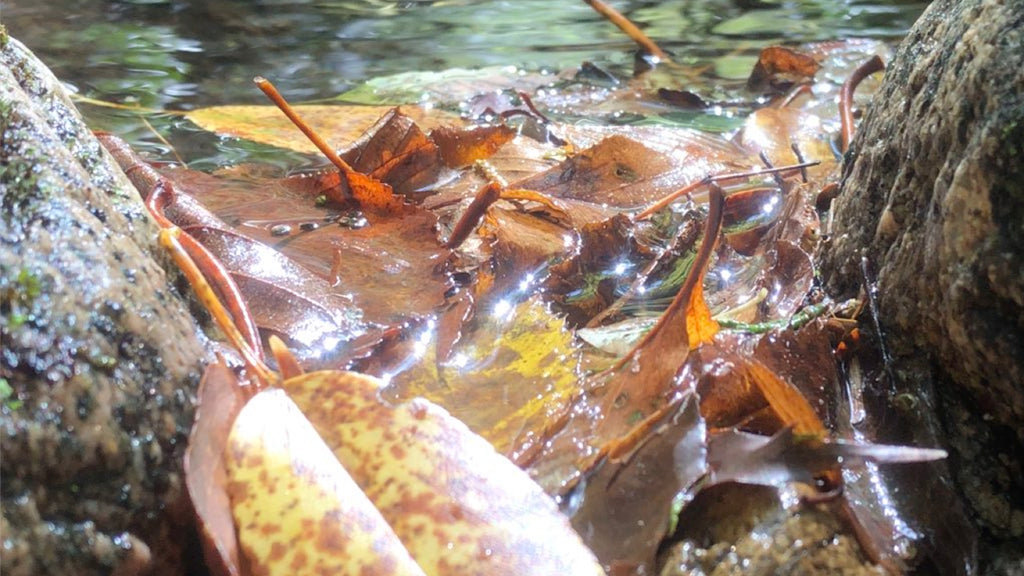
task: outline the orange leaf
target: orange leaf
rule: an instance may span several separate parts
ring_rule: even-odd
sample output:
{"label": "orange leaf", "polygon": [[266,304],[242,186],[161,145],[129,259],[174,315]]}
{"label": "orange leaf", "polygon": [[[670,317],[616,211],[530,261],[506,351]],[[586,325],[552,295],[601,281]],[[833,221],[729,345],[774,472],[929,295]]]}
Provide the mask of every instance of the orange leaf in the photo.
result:
{"label": "orange leaf", "polygon": [[748,79],[747,88],[752,91],[759,91],[772,86],[781,82],[792,82],[812,79],[820,67],[819,63],[812,57],[782,46],[770,46],[762,50],[758,61]]}
{"label": "orange leaf", "polygon": [[713,319],[704,297],[702,282],[698,281],[695,285],[686,310],[686,332],[690,349],[711,342],[720,329],[719,324]]}
{"label": "orange leaf", "polygon": [[826,430],[824,425],[805,397],[792,385],[779,377],[772,371],[756,361],[750,360],[747,369],[749,375],[772,409],[787,426],[793,426],[794,432],[800,435],[808,435],[820,438],[826,436]]}
{"label": "orange leaf", "polygon": [[442,157],[446,165],[453,168],[469,165],[476,161],[489,158],[506,143],[514,138],[517,132],[505,124],[500,125],[459,129],[448,126],[443,126],[435,129],[430,133],[430,137],[439,148]]}
{"label": "orange leaf", "polygon": [[242,574],[237,537],[225,488],[228,476],[222,456],[226,447],[228,434],[235,419],[244,402],[244,396],[233,372],[222,361],[210,365],[205,372],[199,388],[199,407],[189,441],[189,446],[184,459],[184,469],[187,489],[196,515],[206,564],[216,576],[238,576]]}

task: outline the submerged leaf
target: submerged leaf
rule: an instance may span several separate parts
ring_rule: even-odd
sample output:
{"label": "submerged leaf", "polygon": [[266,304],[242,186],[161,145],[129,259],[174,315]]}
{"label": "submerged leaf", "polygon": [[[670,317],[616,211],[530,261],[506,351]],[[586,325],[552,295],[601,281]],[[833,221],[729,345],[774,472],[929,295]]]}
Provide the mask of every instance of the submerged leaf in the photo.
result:
{"label": "submerged leaf", "polygon": [[648,573],[655,568],[655,553],[670,527],[673,500],[697,481],[706,471],[705,429],[697,406],[698,400],[695,394],[684,394],[672,402],[635,447],[626,454],[606,457],[577,486],[567,498],[573,508],[572,523],[608,570],[629,568],[640,573]]}
{"label": "submerged leaf", "polygon": [[651,202],[672,191],[680,184],[671,178],[673,165],[670,158],[646,147],[633,139],[617,135],[611,136],[546,172],[516,183],[514,187],[547,193],[555,197],[579,200],[625,208],[635,208]]}
{"label": "submerged leaf", "polygon": [[228,438],[229,446],[225,454],[230,481],[227,486],[231,501],[240,544],[253,574],[399,574],[422,575],[422,571],[406,550],[386,521],[339,463],[295,404],[279,389],[268,389],[254,396],[240,412]]}
{"label": "submerged leaf", "polygon": [[464,334],[447,361],[435,357],[431,346],[425,346],[426,353],[414,363],[401,370],[385,370],[392,375],[388,388],[381,393],[385,398],[406,400],[420,396],[435,402],[490,441],[499,452],[512,455],[539,439],[540,433],[576,390],[578,379],[579,350],[563,319],[551,313],[539,298],[534,297],[513,305],[509,300],[493,302],[476,313],[477,319],[473,327]]}
{"label": "submerged leaf", "polygon": [[394,529],[418,563],[430,574],[600,574],[600,567],[550,499],[524,472],[493,450],[488,443],[438,406],[421,399],[397,405],[386,404],[379,396],[383,381],[356,373],[320,372],[289,380],[283,385],[340,460]]}
{"label": "submerged leaf", "polygon": [[841,440],[822,440],[802,436],[792,427],[786,427],[771,437],[732,430],[711,435],[708,442],[707,455],[711,483],[736,482],[778,487],[790,482],[812,483],[820,473],[839,464],[848,466],[871,462],[887,464],[934,461],[945,458],[947,454],[942,450],[858,443]]}

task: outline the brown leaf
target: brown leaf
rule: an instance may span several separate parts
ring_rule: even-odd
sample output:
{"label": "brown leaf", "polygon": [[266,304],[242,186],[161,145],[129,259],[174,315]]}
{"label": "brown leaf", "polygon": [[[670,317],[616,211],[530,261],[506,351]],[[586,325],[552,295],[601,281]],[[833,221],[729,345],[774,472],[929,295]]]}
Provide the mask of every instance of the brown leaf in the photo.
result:
{"label": "brown leaf", "polygon": [[[442,268],[449,252],[439,246],[434,229],[437,220],[433,214],[416,206],[405,205],[394,215],[345,211],[330,207],[317,206],[311,192],[321,189],[323,178],[247,179],[225,179],[176,168],[165,173],[183,193],[178,202],[193,202],[191,195],[216,212],[223,222],[230,222],[234,226],[221,225],[263,245],[252,250],[279,264],[259,269],[248,275],[286,286],[290,276],[297,285],[288,289],[303,300],[308,297],[334,315],[387,324],[401,317],[428,313],[442,302],[447,280],[437,269]],[[242,252],[235,250],[221,257],[244,264],[248,260]],[[281,318],[290,314],[287,310],[273,307],[265,313]],[[310,334],[302,341],[290,339],[289,344],[307,346]],[[220,241],[221,249],[232,249],[231,241]]]}
{"label": "brown leaf", "polygon": [[694,386],[693,375],[683,370],[692,349],[714,337],[718,327],[707,312],[700,287],[721,229],[724,200],[721,189],[716,187],[710,197],[710,208],[702,244],[682,287],[655,325],[632,350],[612,367],[585,385],[586,395],[581,395],[564,429],[551,431],[555,436],[545,447],[535,470],[541,476],[552,476],[570,485],[581,469],[587,469],[610,449],[624,449],[623,437],[636,438],[635,429],[663,409],[673,396]]}
{"label": "brown leaf", "polygon": [[442,126],[431,131],[430,137],[438,147],[446,165],[453,168],[469,165],[478,160],[490,158],[505,144],[513,139],[516,135],[516,131],[504,124],[498,125],[474,127],[461,129],[450,126]]}
{"label": "brown leaf", "polygon": [[635,208],[653,201],[674,190],[678,183],[670,176],[674,165],[669,158],[646,147],[635,140],[622,136],[615,135],[607,138],[548,171],[515,183],[511,187],[533,190],[545,193],[557,198],[572,199],[624,208]]}
{"label": "brown leaf", "polygon": [[638,445],[626,454],[604,459],[578,485],[568,498],[569,502],[582,501],[571,515],[573,525],[609,572],[613,566],[619,569],[630,567],[634,573],[650,573],[655,567],[655,554],[669,527],[673,500],[692,486],[706,471],[705,429],[697,407],[698,398],[691,392],[673,400]]}
{"label": "brown leaf", "polygon": [[770,46],[762,50],[758,61],[748,79],[747,86],[748,90],[759,92],[769,88],[779,89],[796,82],[812,80],[821,65],[812,57],[783,46]]}
{"label": "brown leaf", "polygon": [[425,135],[416,123],[397,108],[393,108],[385,114],[358,140],[341,157],[357,171],[389,185],[395,194],[406,196],[425,189],[435,184],[442,167],[438,148],[432,140]]}
{"label": "brown leaf", "polygon": [[812,483],[819,474],[840,464],[854,466],[867,462],[886,463],[926,462],[945,458],[947,454],[942,450],[870,444],[836,440],[810,439],[799,435],[792,427],[786,427],[772,436],[757,435],[732,430],[710,435],[707,447],[707,461],[710,473],[708,485],[726,482],[736,482],[776,487],[780,487],[790,482]]}
{"label": "brown leaf", "polygon": [[687,109],[704,109],[709,106],[700,96],[692,92],[684,90],[676,90],[664,88],[659,88],[657,94],[660,99],[677,107]]}
{"label": "brown leaf", "polygon": [[222,361],[208,366],[199,387],[199,405],[184,459],[184,469],[186,485],[198,523],[201,543],[207,566],[218,576],[240,576],[242,572],[237,538],[229,500],[225,491],[228,479],[223,457],[227,444],[228,435],[238,413],[246,401],[234,374]]}

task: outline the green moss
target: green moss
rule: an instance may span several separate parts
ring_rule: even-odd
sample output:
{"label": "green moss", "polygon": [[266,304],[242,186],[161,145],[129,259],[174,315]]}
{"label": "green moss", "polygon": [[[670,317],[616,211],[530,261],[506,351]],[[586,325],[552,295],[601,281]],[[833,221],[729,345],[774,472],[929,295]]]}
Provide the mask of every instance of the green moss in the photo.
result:
{"label": "green moss", "polygon": [[22,406],[22,401],[15,398],[13,389],[5,378],[0,377],[0,403],[9,410],[12,411],[16,410]]}
{"label": "green moss", "polygon": [[16,286],[19,291],[18,295],[21,302],[26,304],[30,303],[41,294],[41,286],[38,277],[31,273],[27,268],[23,268],[19,273],[16,280]]}

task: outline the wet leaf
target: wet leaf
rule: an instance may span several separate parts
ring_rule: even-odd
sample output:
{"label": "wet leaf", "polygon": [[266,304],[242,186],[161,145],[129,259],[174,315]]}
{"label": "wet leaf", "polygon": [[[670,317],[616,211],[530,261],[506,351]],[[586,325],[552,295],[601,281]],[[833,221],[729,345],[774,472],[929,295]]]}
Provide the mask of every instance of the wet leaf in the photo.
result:
{"label": "wet leaf", "polygon": [[760,92],[766,89],[783,90],[788,86],[798,82],[812,81],[821,65],[811,56],[783,46],[771,46],[763,49],[747,81],[747,89],[754,92]]}
{"label": "wet leaf", "polygon": [[714,337],[718,327],[707,311],[700,287],[721,229],[724,200],[719,188],[712,193],[708,218],[701,247],[683,285],[657,323],[630,352],[613,366],[584,384],[585,394],[578,398],[566,425],[545,446],[532,468],[538,476],[561,484],[562,489],[574,483],[581,470],[586,471],[610,451],[628,450],[632,443],[639,442],[636,430],[666,406],[676,394],[684,393],[695,385],[694,376],[683,370],[691,351]]}
{"label": "wet leaf", "polygon": [[199,406],[184,460],[184,470],[187,490],[198,521],[200,540],[207,565],[218,576],[241,576],[243,568],[229,499],[225,490],[228,482],[228,474],[223,457],[228,443],[228,435],[238,413],[244,404],[245,397],[233,372],[221,361],[207,367],[199,388]]}
{"label": "wet leaf", "polygon": [[792,427],[786,427],[771,437],[737,431],[727,431],[711,435],[706,449],[711,483],[736,482],[778,487],[790,482],[812,483],[820,473],[841,464],[848,466],[871,462],[887,464],[933,461],[947,457],[943,450],[857,443],[841,440],[826,440],[804,437]]}
{"label": "wet leaf", "polygon": [[414,120],[394,108],[386,113],[341,157],[357,171],[390,186],[395,194],[408,195],[425,189],[435,184],[442,167],[438,148],[432,140],[426,136]]}
{"label": "wet leaf", "polygon": [[475,325],[464,334],[447,361],[438,362],[428,340],[424,347],[426,351],[415,363],[394,374],[383,396],[390,399],[405,400],[421,396],[437,403],[487,439],[501,452],[511,455],[538,440],[551,418],[562,410],[576,389],[578,379],[579,349],[563,319],[551,313],[540,299],[535,297],[516,303],[511,293],[508,300],[493,301],[477,311]]}
{"label": "wet leaf", "polygon": [[695,394],[686,394],[671,402],[636,447],[625,454],[604,458],[567,498],[575,509],[572,513],[572,523],[610,573],[628,569],[635,573],[648,573],[655,568],[655,553],[669,529],[674,500],[678,494],[690,488],[706,471],[705,429],[697,407],[698,400]]}
{"label": "wet leaf", "polygon": [[600,574],[600,567],[552,501],[527,475],[440,407],[421,399],[397,405],[383,403],[379,394],[383,381],[354,373],[326,372],[309,374],[285,382],[285,388],[355,480],[394,529],[418,563],[430,574]]}
{"label": "wet leaf", "polygon": [[[269,276],[296,295],[308,295],[330,309],[331,314],[360,318],[370,322],[388,323],[402,316],[426,313],[442,302],[447,280],[434,269],[444,262],[448,252],[439,246],[434,230],[436,219],[430,212],[414,206],[403,206],[398,214],[376,214],[316,205],[315,195],[324,186],[323,177],[274,179],[226,179],[178,169],[164,172],[183,192],[181,203],[193,196],[216,212],[226,227],[234,233],[216,232],[216,237],[225,237],[218,248],[228,251],[221,257],[245,263],[252,260],[254,277]],[[250,258],[233,243],[236,236],[243,236],[259,243],[252,251],[263,259]],[[312,330],[304,340],[289,343],[309,346],[308,340],[319,336]],[[286,309],[271,307],[269,312],[280,317],[290,314]],[[255,309],[264,308],[263,304],[251,304]],[[290,287],[289,277],[299,286]],[[313,298],[314,291],[324,296]]]}
{"label": "wet leaf", "polygon": [[[186,117],[203,129],[225,136],[231,136],[310,154],[319,154],[317,148],[274,106],[217,106],[197,109],[186,113]],[[391,110],[391,106],[298,105],[294,107],[300,115],[337,149],[343,149],[353,144],[383,116]],[[457,116],[435,109],[407,106],[402,109],[421,129],[429,130],[440,125],[460,124]]]}
{"label": "wet leaf", "polygon": [[572,199],[624,208],[635,208],[653,201],[674,190],[680,184],[670,176],[674,165],[667,156],[657,153],[634,140],[621,136],[611,136],[548,171],[516,183],[512,187],[544,192],[558,198]]}
{"label": "wet leaf", "polygon": [[805,159],[819,161],[823,164],[807,169],[811,180],[820,181],[835,168],[835,157],[820,117],[816,115],[788,108],[761,108],[748,117],[742,129],[735,137],[737,143],[755,153],[763,152],[774,165],[782,166],[799,162],[792,148],[795,144]]}
{"label": "wet leaf", "polygon": [[486,126],[464,129],[459,129],[448,126],[442,126],[431,131],[430,137],[437,145],[446,165],[454,168],[468,165],[479,160],[483,160],[489,158],[506,143],[512,140],[516,134],[514,130],[505,124]]}
{"label": "wet leaf", "polygon": [[227,487],[241,548],[252,574],[284,574],[307,573],[338,574],[424,574],[386,521],[337,460],[298,407],[279,389],[268,389],[254,396],[239,413],[228,438],[228,448],[224,455],[229,477]]}

